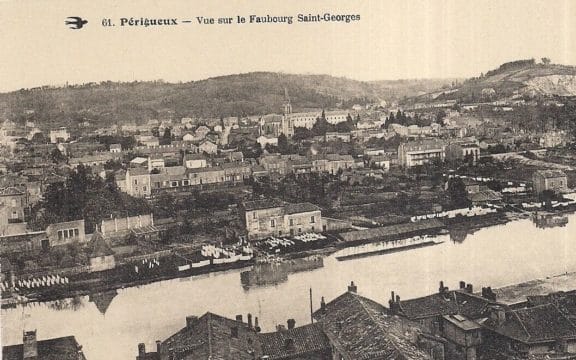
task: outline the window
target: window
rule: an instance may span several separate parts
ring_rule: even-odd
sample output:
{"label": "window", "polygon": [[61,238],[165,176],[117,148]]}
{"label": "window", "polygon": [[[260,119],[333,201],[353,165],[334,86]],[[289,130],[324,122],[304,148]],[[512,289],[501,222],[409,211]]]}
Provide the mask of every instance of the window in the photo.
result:
{"label": "window", "polygon": [[12,199],[11,202],[12,205],[10,206],[15,207],[17,206],[17,201],[16,199]]}
{"label": "window", "polygon": [[74,236],[79,236],[79,229],[74,229]]}
{"label": "window", "polygon": [[178,185],[178,181],[171,181],[171,187],[177,187]]}
{"label": "window", "polygon": [[276,225],[276,223],[274,219],[273,218],[270,222],[270,226],[273,227],[277,226]]}
{"label": "window", "polygon": [[61,230],[57,232],[58,236],[58,239],[61,240],[62,240],[63,236],[63,232]]}
{"label": "window", "polygon": [[190,181],[188,180],[183,180],[182,185],[184,186],[188,186],[190,185]]}
{"label": "window", "polygon": [[289,222],[290,226],[293,226],[294,224],[294,223],[293,219],[290,219]]}
{"label": "window", "polygon": [[311,224],[315,223],[315,216],[311,216],[310,221],[310,223],[313,223]]}
{"label": "window", "polygon": [[15,211],[13,211],[11,217],[12,215],[12,219],[17,219],[18,217],[18,213]]}
{"label": "window", "polygon": [[143,186],[143,190],[144,192],[147,191],[147,187],[145,186]]}
{"label": "window", "polygon": [[137,179],[134,180],[134,185],[137,185],[138,183]]}

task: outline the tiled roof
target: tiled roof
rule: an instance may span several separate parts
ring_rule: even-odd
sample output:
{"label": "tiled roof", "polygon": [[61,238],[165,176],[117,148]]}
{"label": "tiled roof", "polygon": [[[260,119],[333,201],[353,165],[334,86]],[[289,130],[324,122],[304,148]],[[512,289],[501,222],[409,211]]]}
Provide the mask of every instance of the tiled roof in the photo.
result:
{"label": "tiled roof", "polygon": [[431,150],[442,149],[445,145],[445,143],[439,140],[433,139],[426,139],[424,140],[418,140],[409,142],[402,144],[405,151]]}
{"label": "tiled roof", "polygon": [[553,304],[565,315],[570,318],[576,319],[576,289],[568,292],[557,292],[553,293],[543,296],[528,296],[527,299],[529,303],[533,306],[547,304]]}
{"label": "tiled roof", "polygon": [[143,157],[136,157],[129,162],[137,164],[143,164],[147,162],[148,160],[147,158]]}
{"label": "tiled roof", "polygon": [[128,168],[127,174],[129,174],[129,176],[145,175],[149,175],[149,171],[148,168],[130,168],[129,170]]}
{"label": "tiled roof", "polygon": [[480,191],[475,193],[471,193],[467,195],[468,199],[473,202],[499,201],[503,199],[501,194],[495,191],[488,189],[484,190],[480,190]]}
{"label": "tiled roof", "polygon": [[[262,356],[268,356],[270,360],[291,358],[297,356],[304,356],[311,353],[329,351],[330,345],[327,337],[318,324],[311,324],[292,329],[270,333],[260,334],[259,339],[261,346]],[[292,340],[293,347],[287,347],[285,343]]]}
{"label": "tiled roof", "polygon": [[316,211],[320,210],[321,209],[317,206],[310,203],[298,203],[294,204],[288,204],[285,206],[285,210],[286,214],[292,214],[309,212]]}
{"label": "tiled roof", "polygon": [[507,337],[526,343],[535,343],[551,341],[565,338],[576,339],[576,326],[569,321],[554,305],[550,304],[543,305],[522,309],[506,311],[506,319],[502,324],[498,324],[489,319],[483,325],[498,333]]}
{"label": "tiled roof", "polygon": [[545,178],[551,178],[566,177],[566,175],[563,171],[559,170],[537,170],[536,173],[544,177]]}
{"label": "tiled roof", "polygon": [[258,200],[248,201],[244,203],[244,208],[248,211],[264,209],[279,207],[281,207],[285,205],[286,204],[281,201],[276,199],[265,199],[261,200]]}
{"label": "tiled roof", "polygon": [[406,300],[402,300],[400,304],[401,314],[412,320],[416,320],[435,316],[439,316],[460,314],[465,316],[470,319],[477,319],[485,315],[488,306],[494,303],[494,302],[476,295],[467,293],[463,291],[448,291],[446,295],[442,295],[438,293],[414,299]]}
{"label": "tiled roof", "polygon": [[351,292],[347,292],[327,304],[325,311],[319,310],[314,313],[314,317],[321,323],[323,329],[336,349],[347,360],[370,359],[388,360],[386,359],[403,360],[430,359],[429,355],[410,342],[403,332],[401,321],[397,316],[388,314],[387,309],[375,302]]}
{"label": "tiled roof", "polygon": [[[84,359],[84,355],[79,355],[80,347],[76,340],[72,335],[67,337],[63,337],[40,341],[37,342],[38,359],[45,360],[75,360]],[[2,347],[2,359],[7,360],[23,360],[23,344],[7,346]]]}
{"label": "tiled roof", "polygon": [[[179,360],[180,359],[195,359],[244,360],[242,359],[251,360],[254,358],[252,352],[259,352],[257,334],[244,323],[226,318],[212,313],[206,313],[194,322],[190,327],[186,327],[167,339],[162,344],[162,354],[170,354],[174,356],[169,359]],[[238,329],[238,337],[232,337],[232,328]]]}
{"label": "tiled roof", "polygon": [[282,121],[283,117],[282,115],[273,114],[270,114],[262,116],[261,120],[267,123],[268,122],[278,122]]}

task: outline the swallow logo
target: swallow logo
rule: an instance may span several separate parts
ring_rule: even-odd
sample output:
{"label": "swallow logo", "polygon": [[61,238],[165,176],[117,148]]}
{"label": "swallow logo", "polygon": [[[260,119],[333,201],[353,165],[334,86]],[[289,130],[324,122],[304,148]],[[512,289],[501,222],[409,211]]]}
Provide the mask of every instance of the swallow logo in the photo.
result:
{"label": "swallow logo", "polygon": [[65,25],[68,25],[70,29],[79,29],[83,28],[84,25],[88,23],[88,21],[83,19],[80,17],[68,17],[66,21],[65,20]]}

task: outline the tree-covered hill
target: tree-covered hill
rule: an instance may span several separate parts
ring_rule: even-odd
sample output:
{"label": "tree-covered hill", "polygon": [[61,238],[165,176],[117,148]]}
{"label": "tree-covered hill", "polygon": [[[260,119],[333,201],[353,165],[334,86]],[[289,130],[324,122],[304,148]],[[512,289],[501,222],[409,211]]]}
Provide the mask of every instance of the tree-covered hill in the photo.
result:
{"label": "tree-covered hill", "polygon": [[112,82],[93,83],[63,87],[43,87],[0,94],[0,116],[17,121],[34,120],[39,126],[72,125],[86,121],[102,126],[118,123],[138,123],[153,119],[191,117],[219,117],[253,115],[281,112],[286,89],[291,100],[294,112],[311,108],[331,108],[372,101],[390,101],[402,96],[413,96],[422,91],[427,91],[445,84],[445,80],[421,80],[365,82],[324,75],[299,75],[265,72],[256,72],[210,78],[205,80],[173,84],[160,81],[120,83]]}

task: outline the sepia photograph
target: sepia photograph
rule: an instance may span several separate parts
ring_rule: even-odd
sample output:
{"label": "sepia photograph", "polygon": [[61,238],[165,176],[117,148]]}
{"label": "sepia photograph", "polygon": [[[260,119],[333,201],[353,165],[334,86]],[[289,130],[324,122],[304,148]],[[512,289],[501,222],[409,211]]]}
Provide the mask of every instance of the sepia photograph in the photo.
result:
{"label": "sepia photograph", "polygon": [[0,0],[0,339],[2,360],[576,360],[576,0],[295,0],[132,0]]}

